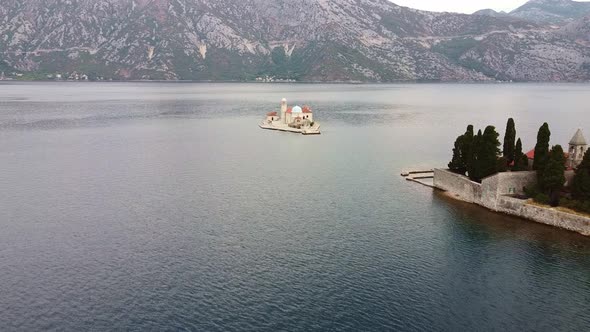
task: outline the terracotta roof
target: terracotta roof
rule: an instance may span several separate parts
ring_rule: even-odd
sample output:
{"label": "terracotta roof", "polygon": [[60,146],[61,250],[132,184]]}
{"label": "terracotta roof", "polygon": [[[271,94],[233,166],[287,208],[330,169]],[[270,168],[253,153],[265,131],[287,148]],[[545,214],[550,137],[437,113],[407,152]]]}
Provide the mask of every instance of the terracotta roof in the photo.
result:
{"label": "terracotta roof", "polygon": [[[535,149],[533,149],[526,153],[527,158],[531,160],[533,160],[535,155]],[[569,158],[569,154],[568,152],[564,152],[564,156],[567,160]]]}
{"label": "terracotta roof", "polygon": [[293,108],[289,107],[286,112],[287,113],[291,114],[292,113],[292,109]]}
{"label": "terracotta roof", "polygon": [[312,113],[312,110],[308,107],[310,106],[304,106],[302,112],[305,113]]}
{"label": "terracotta roof", "polygon": [[535,149],[534,149],[530,150],[530,151],[526,153],[527,158],[531,160],[534,159],[535,151]]}
{"label": "terracotta roof", "polygon": [[279,114],[276,112],[271,112],[267,113],[267,116],[276,116]]}

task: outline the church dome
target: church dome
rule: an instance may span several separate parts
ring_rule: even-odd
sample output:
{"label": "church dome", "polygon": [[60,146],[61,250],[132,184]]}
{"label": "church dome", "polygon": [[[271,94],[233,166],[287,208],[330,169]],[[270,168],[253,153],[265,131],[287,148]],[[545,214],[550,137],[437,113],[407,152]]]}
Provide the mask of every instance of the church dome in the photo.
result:
{"label": "church dome", "polygon": [[303,112],[301,107],[297,106],[296,106],[292,108],[292,113],[301,113]]}

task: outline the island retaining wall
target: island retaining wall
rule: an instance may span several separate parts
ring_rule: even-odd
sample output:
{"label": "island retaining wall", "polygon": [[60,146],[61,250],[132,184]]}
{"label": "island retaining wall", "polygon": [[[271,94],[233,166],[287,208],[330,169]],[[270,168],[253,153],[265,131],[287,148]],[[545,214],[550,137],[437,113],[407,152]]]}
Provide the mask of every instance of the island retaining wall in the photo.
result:
{"label": "island retaining wall", "polygon": [[564,212],[551,208],[529,204],[527,200],[517,199],[506,195],[524,195],[524,187],[536,185],[536,172],[513,172],[499,173],[482,180],[481,184],[472,181],[468,178],[443,169],[434,169],[434,186],[438,189],[446,191],[454,197],[463,201],[480,205],[493,211],[500,212],[535,221],[541,223],[566,229],[590,236],[590,218],[583,216]]}

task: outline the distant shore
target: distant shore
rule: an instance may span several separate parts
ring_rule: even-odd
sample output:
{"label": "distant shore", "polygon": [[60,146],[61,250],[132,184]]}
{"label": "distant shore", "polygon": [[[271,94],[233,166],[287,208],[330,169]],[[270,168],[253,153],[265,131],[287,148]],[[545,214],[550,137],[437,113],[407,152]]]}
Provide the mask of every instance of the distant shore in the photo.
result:
{"label": "distant shore", "polygon": [[418,85],[425,84],[450,85],[454,84],[477,85],[492,85],[515,84],[553,84],[557,85],[578,84],[590,84],[590,81],[512,81],[510,82],[504,81],[433,81],[416,80],[381,82],[347,81],[305,81],[283,82],[265,82],[249,81],[227,80],[53,80],[49,79],[45,80],[3,79],[5,80],[0,80],[0,84],[7,83],[15,83],[19,82],[24,83],[116,83],[183,83],[216,84],[247,84],[274,85],[278,84],[283,85],[296,84],[321,84],[328,85],[332,84],[349,85],[381,85],[404,84],[414,84]]}

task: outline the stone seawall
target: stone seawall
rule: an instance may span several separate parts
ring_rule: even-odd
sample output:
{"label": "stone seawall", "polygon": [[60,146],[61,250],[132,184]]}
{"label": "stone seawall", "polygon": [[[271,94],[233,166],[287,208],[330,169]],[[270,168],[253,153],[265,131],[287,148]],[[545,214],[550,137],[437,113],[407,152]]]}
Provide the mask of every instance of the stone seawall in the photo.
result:
{"label": "stone seawall", "polygon": [[471,203],[481,204],[481,184],[472,181],[468,178],[451,172],[446,170],[438,169],[434,169],[434,186],[437,188],[448,192],[458,199]]}
{"label": "stone seawall", "polygon": [[472,181],[468,178],[443,169],[434,169],[434,186],[438,189],[446,191],[453,197],[463,201],[480,205],[494,211],[503,213],[558,227],[577,232],[590,237],[590,218],[579,215],[563,212],[552,208],[533,205],[526,200],[517,199],[505,195],[523,194],[523,187],[536,185],[536,172],[516,172],[500,173],[483,180],[481,184]]}

